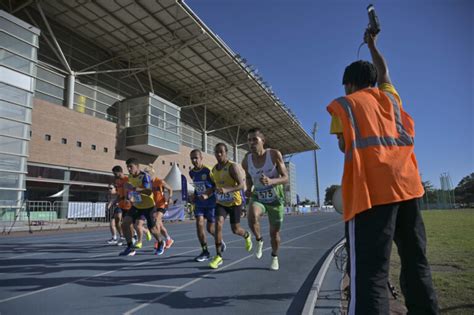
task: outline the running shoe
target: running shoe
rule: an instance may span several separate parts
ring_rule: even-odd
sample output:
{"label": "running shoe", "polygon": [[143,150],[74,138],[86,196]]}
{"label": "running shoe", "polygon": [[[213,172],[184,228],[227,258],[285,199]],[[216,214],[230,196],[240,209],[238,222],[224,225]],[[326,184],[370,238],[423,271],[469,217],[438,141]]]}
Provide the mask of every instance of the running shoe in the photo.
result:
{"label": "running shoe", "polygon": [[276,256],[272,256],[272,261],[270,266],[270,270],[274,270],[275,271],[279,270],[279,266],[278,257]]}
{"label": "running shoe", "polygon": [[255,252],[255,255],[257,259],[261,259],[262,255],[263,247],[263,240],[259,240],[261,241],[257,241]]}
{"label": "running shoe", "polygon": [[221,256],[217,255],[216,255],[209,264],[209,267],[213,269],[217,269],[223,262],[223,258]]}
{"label": "running shoe", "polygon": [[245,238],[245,247],[248,252],[250,252],[251,251],[253,246],[250,234],[249,234],[247,238]]}
{"label": "running shoe", "polygon": [[227,246],[226,245],[224,241],[222,239],[221,246],[221,252],[224,252],[225,251]]}
{"label": "running shoe", "polygon": [[199,262],[203,262],[204,261],[209,260],[210,256],[210,253],[207,251],[202,251],[200,255],[195,258],[195,261]]}
{"label": "running shoe", "polygon": [[147,230],[146,235],[146,239],[147,241],[151,241],[152,240],[152,236],[149,230]]}
{"label": "running shoe", "polygon": [[136,252],[133,247],[127,247],[125,250],[120,253],[119,252],[119,256],[133,256],[137,253]]}
{"label": "running shoe", "polygon": [[174,241],[174,240],[170,238],[171,239],[167,239],[165,243],[165,249],[168,249],[173,245]]}
{"label": "running shoe", "polygon": [[118,241],[118,240],[113,238],[109,240],[108,239],[107,244],[112,245],[117,245]]}
{"label": "running shoe", "polygon": [[126,240],[125,239],[121,237],[121,239],[120,237],[117,241],[117,246],[123,246],[121,245],[126,244]]}
{"label": "running shoe", "polygon": [[155,255],[162,255],[164,252],[165,246],[165,242],[163,241],[159,242],[160,243],[156,242],[155,244],[156,248],[155,253]]}
{"label": "running shoe", "polygon": [[141,249],[143,245],[142,242],[137,242],[132,246],[136,249]]}

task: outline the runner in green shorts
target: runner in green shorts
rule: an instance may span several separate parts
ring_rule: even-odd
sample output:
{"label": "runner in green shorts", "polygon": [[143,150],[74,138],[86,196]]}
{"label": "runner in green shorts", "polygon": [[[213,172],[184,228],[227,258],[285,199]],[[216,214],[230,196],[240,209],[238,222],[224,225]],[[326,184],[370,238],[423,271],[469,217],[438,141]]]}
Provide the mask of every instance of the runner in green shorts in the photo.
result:
{"label": "runner in green shorts", "polygon": [[259,128],[255,128],[248,131],[248,140],[250,151],[242,161],[242,165],[246,174],[246,182],[247,186],[246,195],[251,197],[248,218],[249,226],[255,236],[257,243],[255,251],[255,255],[258,260],[262,257],[263,241],[260,230],[260,225],[259,221],[261,216],[266,213],[268,215],[270,226],[270,234],[272,250],[272,258],[270,270],[279,270],[278,251],[280,243],[280,231],[283,220],[284,212],[284,191],[283,186],[288,180],[288,174],[283,159],[282,155],[277,149],[264,149],[265,138],[263,133]]}

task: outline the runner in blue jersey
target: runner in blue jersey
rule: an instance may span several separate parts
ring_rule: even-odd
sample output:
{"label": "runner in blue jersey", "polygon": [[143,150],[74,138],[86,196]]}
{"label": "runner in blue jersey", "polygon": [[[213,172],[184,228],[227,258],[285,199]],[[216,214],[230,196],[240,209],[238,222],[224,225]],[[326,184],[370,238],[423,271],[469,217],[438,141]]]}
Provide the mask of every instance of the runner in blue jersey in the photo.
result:
{"label": "runner in blue jersey", "polygon": [[[210,254],[207,245],[206,235],[204,227],[204,219],[207,219],[207,230],[211,235],[215,236],[215,215],[216,199],[213,192],[215,185],[211,175],[211,169],[203,164],[202,159],[202,151],[195,149],[190,152],[190,158],[194,168],[189,171],[189,175],[192,180],[195,189],[194,194],[190,195],[190,201],[194,204],[195,208],[194,212],[196,220],[196,226],[198,239],[201,245],[202,251],[200,255],[195,258],[195,261],[201,262],[210,259]],[[221,252],[225,250],[225,243],[222,242]]]}

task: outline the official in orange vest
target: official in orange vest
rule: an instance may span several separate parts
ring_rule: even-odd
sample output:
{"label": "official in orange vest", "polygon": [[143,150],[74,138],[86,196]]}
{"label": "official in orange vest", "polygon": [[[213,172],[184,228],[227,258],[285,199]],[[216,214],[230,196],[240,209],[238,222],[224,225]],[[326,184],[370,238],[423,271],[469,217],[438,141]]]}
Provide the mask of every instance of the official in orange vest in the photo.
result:
{"label": "official in orange vest", "polygon": [[350,293],[349,314],[389,314],[389,304],[387,287],[392,240],[396,243],[401,259],[401,271],[400,282],[409,314],[438,314],[436,293],[433,288],[430,268],[426,256],[426,239],[424,226],[419,207],[419,199],[424,193],[414,151],[414,121],[403,109],[401,100],[390,80],[386,63],[376,46],[376,37],[366,32],[364,38],[369,48],[373,63],[362,61],[354,62],[345,69],[343,79],[346,95],[331,102],[327,108],[332,117],[331,132],[337,135],[340,149],[345,154],[342,187],[344,218],[348,226],[348,239],[350,251]]}

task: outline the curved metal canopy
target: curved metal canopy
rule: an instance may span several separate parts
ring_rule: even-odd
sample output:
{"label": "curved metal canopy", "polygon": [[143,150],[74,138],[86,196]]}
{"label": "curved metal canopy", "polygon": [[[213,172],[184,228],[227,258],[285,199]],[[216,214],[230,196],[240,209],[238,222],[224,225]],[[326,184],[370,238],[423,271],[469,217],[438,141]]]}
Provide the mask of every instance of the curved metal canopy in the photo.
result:
{"label": "curved metal canopy", "polygon": [[[119,74],[124,77],[147,73],[155,80],[175,92],[171,101],[181,106],[183,110],[191,110],[203,106],[216,117],[225,123],[220,126],[239,125],[236,140],[239,132],[243,133],[250,128],[259,127],[265,132],[267,145],[279,149],[284,155],[313,150],[319,148],[287,106],[282,103],[265,83],[240,56],[235,53],[216,35],[210,30],[184,2],[172,0],[48,0],[39,3],[47,18],[53,20],[94,43],[114,56],[94,66],[94,71],[119,58],[129,65],[130,72]],[[84,73],[92,67],[78,71]]]}

